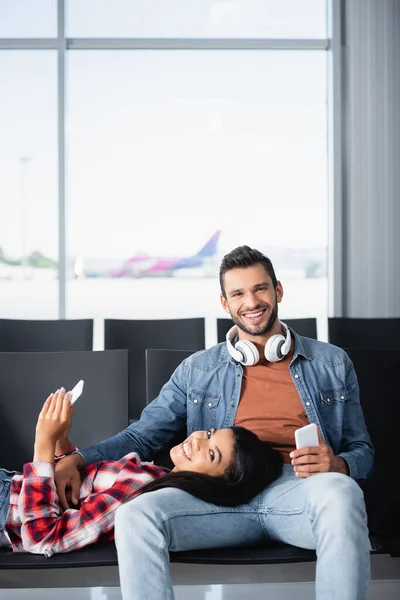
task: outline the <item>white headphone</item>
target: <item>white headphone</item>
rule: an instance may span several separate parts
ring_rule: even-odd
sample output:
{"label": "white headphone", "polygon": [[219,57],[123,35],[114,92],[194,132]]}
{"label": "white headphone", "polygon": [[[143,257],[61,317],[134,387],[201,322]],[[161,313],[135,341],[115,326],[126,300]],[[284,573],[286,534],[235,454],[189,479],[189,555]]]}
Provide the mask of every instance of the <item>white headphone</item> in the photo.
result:
{"label": "white headphone", "polygon": [[[238,362],[246,366],[253,366],[259,362],[259,353],[257,348],[254,343],[246,340],[239,341],[233,346],[232,341],[238,334],[238,330],[237,326],[233,326],[228,332],[226,336],[227,347],[230,355]],[[291,336],[290,331],[285,323],[280,322],[284,329],[286,337],[281,334],[275,334],[270,337],[265,346],[264,353],[266,359],[270,362],[277,362],[283,359],[289,353],[291,346]]]}

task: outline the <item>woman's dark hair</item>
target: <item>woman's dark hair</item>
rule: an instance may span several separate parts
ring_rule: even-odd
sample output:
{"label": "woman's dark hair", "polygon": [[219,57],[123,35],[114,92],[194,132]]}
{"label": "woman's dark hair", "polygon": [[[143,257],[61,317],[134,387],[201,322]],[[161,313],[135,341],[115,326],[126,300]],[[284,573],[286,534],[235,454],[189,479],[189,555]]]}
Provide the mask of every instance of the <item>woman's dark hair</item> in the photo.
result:
{"label": "woman's dark hair", "polygon": [[234,439],[233,458],[223,475],[214,477],[205,474],[188,471],[172,472],[147,484],[140,490],[140,494],[168,487],[178,488],[191,494],[209,503],[226,506],[235,506],[248,502],[266,487],[281,475],[283,462],[282,455],[267,442],[262,442],[254,433],[247,429],[239,426],[232,426]]}
{"label": "woman's dark hair", "polygon": [[234,249],[223,257],[220,267],[219,275],[220,285],[222,295],[226,298],[224,286],[224,276],[227,271],[237,268],[246,268],[260,263],[265,269],[272,281],[275,290],[277,286],[277,278],[271,260],[259,251],[251,248],[247,244]]}

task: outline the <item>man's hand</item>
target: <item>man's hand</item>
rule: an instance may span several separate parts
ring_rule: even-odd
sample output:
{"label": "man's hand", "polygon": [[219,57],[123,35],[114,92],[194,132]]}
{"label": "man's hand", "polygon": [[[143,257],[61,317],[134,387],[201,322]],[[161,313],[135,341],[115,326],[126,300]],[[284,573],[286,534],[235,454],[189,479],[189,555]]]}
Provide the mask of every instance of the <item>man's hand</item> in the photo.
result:
{"label": "man's hand", "polygon": [[39,415],[36,427],[34,461],[40,461],[53,462],[56,444],[57,440],[68,431],[71,425],[72,413],[72,408],[70,402],[70,394],[65,395],[65,391],[62,387],[62,390],[58,390],[47,398]]}
{"label": "man's hand", "polygon": [[330,446],[326,444],[319,430],[318,429],[319,446],[306,447],[292,451],[290,455],[296,476],[300,478],[306,478],[318,473],[327,472],[337,472],[348,475],[349,473],[346,461],[341,457],[336,456]]}
{"label": "man's hand", "polygon": [[79,501],[79,496],[81,481],[79,469],[83,466],[83,457],[79,454],[75,453],[62,459],[56,464],[55,471],[55,480],[60,504],[65,511],[69,508],[68,502],[66,496],[66,488],[71,487],[71,500],[73,504],[77,505]]}

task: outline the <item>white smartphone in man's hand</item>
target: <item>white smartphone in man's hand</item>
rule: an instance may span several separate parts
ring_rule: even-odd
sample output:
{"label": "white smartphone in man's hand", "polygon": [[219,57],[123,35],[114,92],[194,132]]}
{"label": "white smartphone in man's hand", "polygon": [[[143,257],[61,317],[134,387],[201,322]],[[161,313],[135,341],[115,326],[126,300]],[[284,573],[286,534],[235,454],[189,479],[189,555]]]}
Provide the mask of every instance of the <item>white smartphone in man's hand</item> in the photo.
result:
{"label": "white smartphone in man's hand", "polygon": [[318,446],[319,444],[317,425],[313,423],[298,429],[295,432],[295,436],[296,448],[298,449],[306,447]]}
{"label": "white smartphone in man's hand", "polygon": [[83,391],[84,384],[84,380],[80,380],[75,386],[69,393],[71,394],[71,398],[70,402],[72,406],[81,395]]}

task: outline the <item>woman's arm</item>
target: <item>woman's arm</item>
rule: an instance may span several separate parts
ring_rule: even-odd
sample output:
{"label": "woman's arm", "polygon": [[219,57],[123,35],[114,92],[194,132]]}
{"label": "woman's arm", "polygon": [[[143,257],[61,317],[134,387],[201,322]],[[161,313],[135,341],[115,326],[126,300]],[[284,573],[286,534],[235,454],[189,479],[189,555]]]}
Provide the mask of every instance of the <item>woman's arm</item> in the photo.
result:
{"label": "woman's arm", "polygon": [[76,450],[76,446],[74,446],[71,442],[68,437],[64,438],[59,438],[57,441],[55,449],[55,457],[59,457],[67,455]]}
{"label": "woman's arm", "polygon": [[36,431],[34,449],[34,462],[53,462],[55,454],[64,454],[72,449],[68,436],[72,422],[73,408],[70,402],[71,395],[66,393],[63,387],[47,398],[39,415],[36,427]]}

